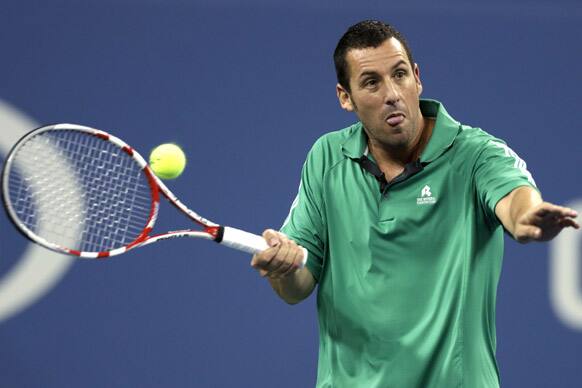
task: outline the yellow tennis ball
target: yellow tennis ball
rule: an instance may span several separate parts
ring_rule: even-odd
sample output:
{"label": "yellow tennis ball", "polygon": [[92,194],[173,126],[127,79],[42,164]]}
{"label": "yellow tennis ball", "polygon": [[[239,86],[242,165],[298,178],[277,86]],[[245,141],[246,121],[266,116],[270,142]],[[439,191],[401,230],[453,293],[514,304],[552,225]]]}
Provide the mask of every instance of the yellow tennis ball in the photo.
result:
{"label": "yellow tennis ball", "polygon": [[174,179],[181,175],[185,168],[186,164],[186,157],[183,151],[178,145],[171,143],[166,143],[158,146],[153,149],[150,155],[150,159],[149,160],[151,168],[158,177],[162,179]]}

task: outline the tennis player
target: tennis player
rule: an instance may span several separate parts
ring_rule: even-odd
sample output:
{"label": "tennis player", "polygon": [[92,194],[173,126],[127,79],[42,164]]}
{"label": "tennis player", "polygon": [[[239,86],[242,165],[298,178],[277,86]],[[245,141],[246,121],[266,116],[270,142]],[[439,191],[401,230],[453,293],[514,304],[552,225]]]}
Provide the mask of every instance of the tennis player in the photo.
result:
{"label": "tennis player", "polygon": [[[317,387],[413,388],[498,388],[499,375],[495,357],[496,343],[495,320],[496,291],[502,263],[504,230],[521,243],[552,240],[565,227],[579,228],[574,210],[544,202],[524,161],[501,140],[480,129],[461,124],[449,115],[440,101],[420,99],[422,86],[419,69],[403,36],[391,26],[378,21],[363,21],[349,28],[341,38],[334,54],[338,82],[336,89],[341,108],[356,114],[359,121],[347,128],[324,135],[314,144],[304,164],[299,191],[280,233],[269,229],[263,235],[271,248],[253,257],[251,265],[269,280],[275,291],[288,303],[296,303],[307,297],[318,284],[318,311],[320,339]],[[299,268],[301,245],[310,252],[306,268]]]}

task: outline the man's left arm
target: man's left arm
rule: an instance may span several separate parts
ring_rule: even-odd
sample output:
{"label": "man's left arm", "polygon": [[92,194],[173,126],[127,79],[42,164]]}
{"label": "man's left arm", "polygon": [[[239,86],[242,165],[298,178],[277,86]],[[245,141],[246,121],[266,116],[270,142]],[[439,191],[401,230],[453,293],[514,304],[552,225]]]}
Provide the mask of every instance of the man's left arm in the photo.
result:
{"label": "man's left arm", "polygon": [[532,241],[547,241],[552,239],[561,232],[563,228],[571,227],[579,229],[580,225],[576,222],[577,212],[571,209],[543,201],[541,196],[538,191],[531,187],[527,186],[520,186],[512,191],[498,202],[495,208],[495,214],[512,237],[519,242],[524,243]]}

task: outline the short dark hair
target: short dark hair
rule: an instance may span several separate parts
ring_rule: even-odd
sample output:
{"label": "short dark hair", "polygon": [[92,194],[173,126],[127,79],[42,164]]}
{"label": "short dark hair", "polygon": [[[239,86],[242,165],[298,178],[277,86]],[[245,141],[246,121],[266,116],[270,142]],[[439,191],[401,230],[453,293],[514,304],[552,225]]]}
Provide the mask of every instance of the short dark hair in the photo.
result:
{"label": "short dark hair", "polygon": [[400,42],[406,51],[411,66],[415,66],[411,51],[403,35],[392,26],[383,22],[375,20],[364,20],[348,28],[348,29],[340,39],[334,52],[334,61],[338,83],[350,93],[348,62],[347,64],[346,56],[350,49],[375,48],[379,46],[389,39],[394,38]]}

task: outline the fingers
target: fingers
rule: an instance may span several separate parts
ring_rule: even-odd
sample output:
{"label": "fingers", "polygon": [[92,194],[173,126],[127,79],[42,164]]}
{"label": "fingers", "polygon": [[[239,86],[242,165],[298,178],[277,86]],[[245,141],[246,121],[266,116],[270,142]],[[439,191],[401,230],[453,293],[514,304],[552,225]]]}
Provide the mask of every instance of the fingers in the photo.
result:
{"label": "fingers", "polygon": [[254,255],[251,261],[251,266],[256,269],[260,272],[261,276],[266,276],[266,269],[270,266],[271,262],[277,253],[281,244],[281,236],[285,236],[271,229],[268,229],[263,232],[262,236],[271,248],[259,253]]}
{"label": "fingers", "polygon": [[302,248],[300,246],[296,246],[300,249],[296,249],[292,258],[292,262],[291,264],[285,272],[281,273],[280,277],[285,277],[298,270],[302,266],[304,253]]}
{"label": "fingers", "polygon": [[517,241],[522,243],[534,240],[537,241],[549,241],[555,237],[565,228],[571,227],[577,229],[581,228],[579,224],[575,219],[578,215],[576,211],[570,208],[560,206],[545,202],[526,214],[518,222],[514,233],[514,237]]}
{"label": "fingers", "polygon": [[534,226],[521,226],[515,236],[516,240],[521,243],[525,243],[534,240],[538,240],[542,238],[542,229],[538,227]]}
{"label": "fingers", "polygon": [[264,277],[275,278],[285,277],[297,271],[301,266],[303,254],[302,248],[283,234],[268,228],[263,234],[264,237],[270,247],[264,251],[254,255],[251,261],[251,266],[259,271],[259,274]]}
{"label": "fingers", "polygon": [[555,228],[562,229],[568,227],[572,227],[578,229],[581,227],[575,219],[579,214],[573,209],[556,205],[546,202],[541,205],[535,213],[534,220],[530,223],[540,227],[544,230]]}
{"label": "fingers", "polygon": [[270,263],[273,259],[275,255],[278,251],[278,247],[271,247],[262,252],[256,254],[252,257],[251,264],[252,267],[258,270],[260,270],[268,267]]}
{"label": "fingers", "polygon": [[265,240],[269,246],[273,247],[276,246],[281,243],[282,240],[287,238],[285,235],[272,229],[268,229],[264,231],[262,235]]}
{"label": "fingers", "polygon": [[293,242],[289,240],[282,244],[280,249],[278,253],[275,257],[271,262],[269,273],[266,276],[273,278],[277,278],[288,271],[293,265],[293,252],[297,245]]}
{"label": "fingers", "polygon": [[559,221],[559,225],[563,228],[568,227],[573,227],[576,229],[580,229],[580,227],[579,223],[575,220],[571,218],[564,218]]}
{"label": "fingers", "polygon": [[535,216],[542,218],[546,218],[551,217],[556,218],[565,217],[570,218],[574,218],[578,216],[578,213],[574,210],[570,208],[560,206],[545,202],[536,209]]}

